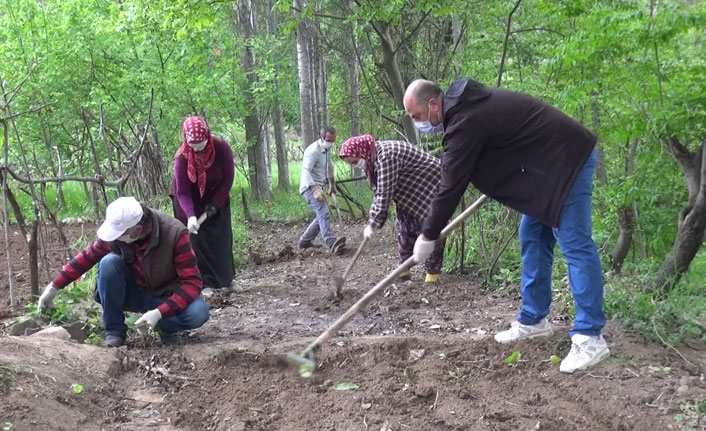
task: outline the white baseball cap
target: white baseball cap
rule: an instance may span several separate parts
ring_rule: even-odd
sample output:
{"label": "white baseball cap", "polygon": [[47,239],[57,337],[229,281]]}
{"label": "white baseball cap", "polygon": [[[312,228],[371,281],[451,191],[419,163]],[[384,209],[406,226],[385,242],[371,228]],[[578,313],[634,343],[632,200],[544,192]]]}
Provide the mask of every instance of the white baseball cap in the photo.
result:
{"label": "white baseball cap", "polygon": [[138,224],[143,215],[142,205],[133,197],[120,197],[108,205],[106,212],[106,219],[97,231],[97,236],[104,241],[113,241],[122,235],[130,228]]}

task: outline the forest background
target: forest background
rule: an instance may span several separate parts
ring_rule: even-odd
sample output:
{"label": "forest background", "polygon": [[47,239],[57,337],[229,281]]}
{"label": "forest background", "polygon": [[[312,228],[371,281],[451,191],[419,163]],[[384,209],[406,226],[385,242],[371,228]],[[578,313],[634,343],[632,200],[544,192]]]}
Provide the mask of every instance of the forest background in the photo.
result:
{"label": "forest background", "polygon": [[[248,223],[264,220],[295,221],[309,217],[309,209],[297,193],[302,148],[317,139],[320,126],[333,125],[338,131],[337,149],[348,136],[369,133],[380,139],[405,139],[439,156],[440,136],[420,136],[401,107],[405,85],[418,77],[437,81],[445,88],[455,77],[469,77],[488,85],[526,93],[560,108],[599,135],[599,160],[594,193],[594,233],[606,275],[606,309],[610,316],[652,338],[673,344],[706,342],[706,253],[702,247],[706,224],[706,2],[698,0],[554,0],[474,1],[442,0],[294,0],[208,0],[8,0],[0,5],[1,132],[4,230],[7,239],[9,223],[17,223],[26,236],[31,280],[16,284],[9,269],[10,302],[21,289],[34,291],[56,271],[45,263],[44,239],[70,218],[101,220],[106,203],[119,194],[135,195],[144,202],[172,212],[168,194],[173,156],[182,139],[181,124],[186,116],[200,115],[233,147],[238,175],[231,196],[237,264],[247,264]],[[447,241],[446,271],[475,271],[486,280],[487,289],[517,288],[520,272],[517,214],[493,202]],[[341,182],[347,221],[363,218],[371,197],[364,181]],[[553,285],[558,300],[570,302],[563,260],[557,258]],[[338,180],[360,176],[339,162]],[[67,256],[81,246],[65,238]],[[478,193],[470,189],[463,203],[469,204]]]}

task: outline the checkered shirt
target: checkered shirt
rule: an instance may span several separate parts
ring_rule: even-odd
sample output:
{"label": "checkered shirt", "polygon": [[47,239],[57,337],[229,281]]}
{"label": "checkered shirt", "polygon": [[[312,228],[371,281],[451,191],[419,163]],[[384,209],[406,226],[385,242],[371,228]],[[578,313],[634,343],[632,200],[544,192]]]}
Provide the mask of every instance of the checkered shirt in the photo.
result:
{"label": "checkered shirt", "polygon": [[419,220],[423,220],[440,181],[441,175],[441,164],[439,159],[404,141],[377,141],[375,167],[376,183],[373,187],[374,197],[371,207],[369,220],[371,225],[376,228],[380,228],[384,225],[391,202],[395,203],[397,207],[413,215]]}

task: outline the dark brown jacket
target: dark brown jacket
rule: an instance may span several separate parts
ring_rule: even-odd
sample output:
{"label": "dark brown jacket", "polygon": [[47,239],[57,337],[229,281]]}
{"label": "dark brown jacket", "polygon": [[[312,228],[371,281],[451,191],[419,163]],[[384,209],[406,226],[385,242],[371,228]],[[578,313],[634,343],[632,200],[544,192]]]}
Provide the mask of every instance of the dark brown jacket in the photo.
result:
{"label": "dark brown jacket", "polygon": [[[168,295],[178,290],[182,284],[177,274],[174,262],[174,251],[179,237],[186,232],[185,226],[175,218],[153,209],[148,209],[152,219],[152,229],[149,239],[149,244],[142,258],[142,271],[150,294],[157,296]],[[121,256],[128,265],[132,265],[136,257],[136,247],[118,241],[114,241],[109,243],[114,252]]]}
{"label": "dark brown jacket", "polygon": [[524,94],[497,89],[489,89],[472,80],[458,79],[451,84],[443,99],[444,127],[441,183],[424,223],[423,232],[426,237],[435,240],[451,216],[470,182],[481,192],[498,201],[549,226],[557,227],[560,213],[567,195],[579,172],[591,153],[597,140],[595,136],[579,123],[552,106]]}

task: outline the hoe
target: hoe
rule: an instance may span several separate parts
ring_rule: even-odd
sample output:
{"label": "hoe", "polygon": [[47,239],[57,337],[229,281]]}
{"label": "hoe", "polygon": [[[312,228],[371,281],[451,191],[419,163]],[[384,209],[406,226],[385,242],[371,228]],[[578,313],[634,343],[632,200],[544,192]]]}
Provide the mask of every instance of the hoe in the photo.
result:
{"label": "hoe", "polygon": [[[321,345],[331,339],[335,334],[339,330],[345,325],[379,292],[398,278],[404,272],[410,269],[415,263],[413,257],[410,257],[371,289],[353,305],[317,338],[310,344],[299,354],[291,352],[286,355],[289,362],[297,366],[300,376],[305,377],[310,377],[317,367],[315,354],[321,347]],[[440,233],[440,239],[446,238],[448,234],[472,214],[478,210],[488,197],[482,194],[478,200],[477,200],[446,226]],[[358,251],[365,245],[364,241]]]}

